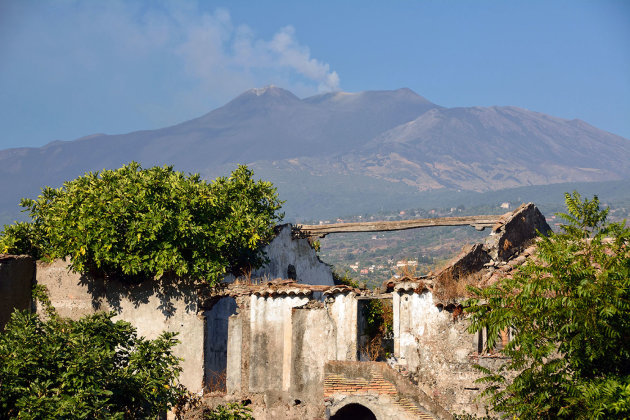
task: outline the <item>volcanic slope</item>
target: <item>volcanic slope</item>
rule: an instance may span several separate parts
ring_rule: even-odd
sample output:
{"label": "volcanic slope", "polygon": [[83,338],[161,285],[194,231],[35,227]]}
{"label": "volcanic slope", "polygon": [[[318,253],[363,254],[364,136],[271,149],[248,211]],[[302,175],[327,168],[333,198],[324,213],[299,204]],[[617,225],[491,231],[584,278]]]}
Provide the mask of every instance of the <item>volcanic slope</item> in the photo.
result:
{"label": "volcanic slope", "polygon": [[250,164],[258,175],[275,183],[288,207],[298,201],[305,210],[313,207],[314,200],[333,208],[336,198],[358,203],[374,201],[376,209],[417,191],[456,189],[480,191],[560,182],[616,180],[630,177],[630,141],[576,120],[566,120],[514,107],[443,108],[407,89],[353,93],[333,92],[302,99],[281,88],[268,87],[247,91],[225,105],[195,119],[170,127],[118,135],[96,134],[72,141],[56,141],[40,148],[19,148],[0,151],[0,176],[3,182],[0,197],[0,214],[17,214],[20,197],[35,197],[43,185],[56,186],[85,172],[118,167],[134,159],[144,166],[171,164],[178,170],[200,173],[208,178],[227,174],[238,163]]}
{"label": "volcanic slope", "polygon": [[568,182],[618,180],[630,177],[630,140],[598,129],[580,120],[567,120],[515,107],[501,107],[435,108],[410,121],[381,134],[352,154],[345,154],[341,159],[346,167],[354,171],[391,180],[401,180],[420,189],[450,188],[483,191],[530,185],[539,185]]}

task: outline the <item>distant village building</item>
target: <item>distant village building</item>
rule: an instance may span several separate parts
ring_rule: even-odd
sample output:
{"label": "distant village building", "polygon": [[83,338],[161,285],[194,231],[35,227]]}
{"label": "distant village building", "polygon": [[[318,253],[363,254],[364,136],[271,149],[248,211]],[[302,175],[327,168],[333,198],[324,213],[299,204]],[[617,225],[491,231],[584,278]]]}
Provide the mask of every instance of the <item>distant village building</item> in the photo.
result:
{"label": "distant village building", "polygon": [[398,268],[406,267],[409,266],[414,267],[418,265],[418,261],[416,260],[399,260],[401,261],[397,261],[396,266]]}

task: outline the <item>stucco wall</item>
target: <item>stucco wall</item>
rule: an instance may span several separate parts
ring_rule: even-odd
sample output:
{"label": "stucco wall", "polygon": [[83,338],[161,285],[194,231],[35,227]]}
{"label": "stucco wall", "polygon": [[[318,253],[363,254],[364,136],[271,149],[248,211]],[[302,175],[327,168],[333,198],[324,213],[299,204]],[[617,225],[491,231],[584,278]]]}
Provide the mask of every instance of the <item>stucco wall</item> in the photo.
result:
{"label": "stucco wall", "polygon": [[291,234],[291,224],[278,226],[279,231],[277,235],[270,244],[265,247],[265,252],[270,260],[268,264],[260,269],[256,270],[252,273],[252,277],[267,277],[271,279],[279,278],[284,279],[291,278],[289,271],[289,265],[294,267],[296,276],[295,280],[301,283],[317,285],[334,285],[333,281],[331,267],[319,260],[316,252],[309,244],[306,238],[293,238]]}
{"label": "stucco wall", "polygon": [[175,354],[184,359],[181,365],[183,370],[180,376],[180,382],[193,392],[201,392],[203,384],[203,349],[204,325],[203,318],[197,315],[197,292],[193,286],[185,284],[174,285],[167,280],[163,282],[143,282],[137,285],[126,284],[115,280],[104,280],[68,271],[68,262],[61,260],[50,263],[37,262],[36,283],[47,287],[51,301],[61,316],[77,319],[85,315],[100,311],[116,311],[115,319],[121,319],[129,322],[137,328],[138,335],[154,340],[163,331],[179,332],[178,339],[182,342],[175,347]]}
{"label": "stucco wall", "polygon": [[248,358],[249,352],[249,345],[246,349],[243,344],[247,343],[243,336],[243,314],[237,314],[229,317],[228,322],[227,358],[226,363],[226,389],[228,394],[238,394],[245,391],[243,381],[244,358]]}
{"label": "stucco wall", "polygon": [[306,304],[309,300],[307,296],[286,295],[274,296],[262,296],[252,295],[250,299],[250,330],[251,342],[250,349],[249,390],[253,392],[264,392],[268,390],[288,390],[290,385],[290,373],[292,333],[291,316],[292,308]]}
{"label": "stucco wall", "polygon": [[12,256],[4,254],[0,256],[0,331],[3,330],[11,315],[14,310],[25,310],[31,308],[31,292],[35,271],[35,264],[32,258],[25,256]]}
{"label": "stucco wall", "polygon": [[229,394],[238,394],[279,392],[288,397],[309,401],[316,406],[321,405],[324,364],[330,360],[357,360],[357,338],[356,319],[357,303],[354,292],[343,291],[325,296],[325,303],[309,300],[309,296],[282,294],[262,296],[254,294],[249,297],[249,307],[229,318],[229,330],[227,364],[227,388]]}
{"label": "stucco wall", "polygon": [[324,363],[329,360],[336,360],[336,346],[331,345],[337,341],[335,335],[336,327],[326,308],[321,308],[297,308],[293,310],[292,322],[293,332],[293,348],[291,370],[291,394],[303,400],[312,399],[314,403],[320,402],[323,396]]}
{"label": "stucco wall", "polygon": [[334,342],[328,345],[334,346],[335,357],[331,360],[345,360],[352,361],[357,360],[357,304],[356,293],[350,293],[342,293],[336,294],[331,298],[327,298],[326,302],[329,314],[334,326]]}

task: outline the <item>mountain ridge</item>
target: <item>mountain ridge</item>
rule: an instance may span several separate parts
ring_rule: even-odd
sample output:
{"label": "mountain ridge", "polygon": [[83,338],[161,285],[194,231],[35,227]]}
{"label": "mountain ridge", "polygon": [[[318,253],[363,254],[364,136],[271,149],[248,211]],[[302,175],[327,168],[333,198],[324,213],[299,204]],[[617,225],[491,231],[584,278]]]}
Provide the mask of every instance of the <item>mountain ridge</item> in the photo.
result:
{"label": "mountain ridge", "polygon": [[303,194],[284,197],[289,203],[293,200],[310,200],[307,187],[325,175],[348,181],[335,183],[335,189],[354,195],[353,185],[361,176],[386,189],[395,184],[407,186],[399,191],[424,191],[443,189],[484,191],[565,182],[595,182],[630,178],[630,141],[592,126],[581,120],[568,120],[513,106],[443,108],[407,88],[387,91],[330,92],[301,99],[286,89],[271,86],[246,91],[224,105],[197,118],[164,128],[120,134],[93,134],[70,141],[55,141],[39,148],[15,148],[0,151],[0,175],[4,181],[0,201],[0,212],[15,206],[21,196],[34,196],[45,185],[56,186],[87,171],[116,168],[134,159],[144,166],[171,164],[178,170],[200,173],[207,178],[225,174],[238,163],[250,164],[272,175],[271,181],[286,183],[297,172],[306,174]]}

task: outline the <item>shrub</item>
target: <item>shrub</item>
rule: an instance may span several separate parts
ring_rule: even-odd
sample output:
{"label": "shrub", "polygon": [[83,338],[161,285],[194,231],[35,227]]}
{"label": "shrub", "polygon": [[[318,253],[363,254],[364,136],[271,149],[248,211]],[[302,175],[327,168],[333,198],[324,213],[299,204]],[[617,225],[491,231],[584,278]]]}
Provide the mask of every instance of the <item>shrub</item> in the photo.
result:
{"label": "shrub", "polygon": [[249,420],[254,418],[251,414],[251,409],[239,403],[229,403],[225,405],[219,405],[213,409],[205,413],[204,414],[204,418],[208,420]]}
{"label": "shrub", "polygon": [[333,281],[335,285],[346,285],[355,288],[359,288],[359,284],[358,283],[355,279],[351,277],[350,273],[346,270],[343,274],[339,274],[337,271],[333,271],[332,275],[333,277]]}
{"label": "shrub", "polygon": [[[608,209],[600,210],[598,198],[582,200],[578,193],[566,194],[567,214],[560,214],[568,223],[561,226],[562,231],[539,239],[535,256],[514,275],[487,289],[470,288],[476,297],[469,301],[472,325],[468,331],[475,332],[487,327],[488,347],[492,349],[501,330],[511,327],[515,337],[500,351],[508,358],[498,370],[480,369],[487,375],[480,380],[489,386],[484,392],[494,410],[512,418],[533,419],[572,418],[628,418],[630,414],[630,229],[623,223],[606,223]],[[511,379],[509,372],[516,373]]]}
{"label": "shrub", "polygon": [[221,177],[210,183],[201,180],[198,174],[187,176],[169,166],[142,169],[139,164],[133,162],[119,169],[88,173],[56,189],[45,187],[37,200],[23,199],[21,204],[29,213],[32,222],[7,226],[0,238],[0,252],[25,253],[50,259],[70,257],[72,269],[79,272],[94,271],[106,274],[139,279],[160,276],[167,273],[215,282],[226,273],[259,266],[264,260],[260,247],[272,238],[274,225],[284,216],[278,212],[281,204],[271,183],[252,180],[253,173],[244,166],[239,166],[229,178]]}
{"label": "shrub", "polygon": [[185,393],[185,389],[176,382],[181,369],[178,358],[171,352],[177,341],[174,333],[164,333],[154,340],[139,339],[132,325],[123,321],[112,322],[113,313],[100,313],[84,317],[76,321],[61,319],[48,305],[48,319],[43,320],[37,314],[15,311],[0,338],[0,418],[25,418],[128,419],[154,417],[174,406]]}

